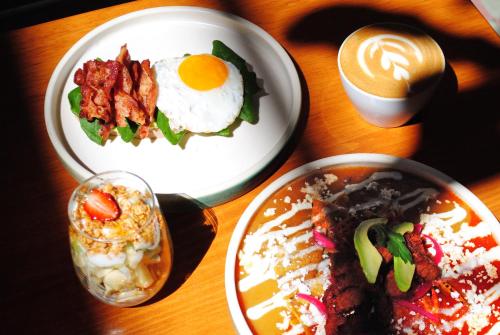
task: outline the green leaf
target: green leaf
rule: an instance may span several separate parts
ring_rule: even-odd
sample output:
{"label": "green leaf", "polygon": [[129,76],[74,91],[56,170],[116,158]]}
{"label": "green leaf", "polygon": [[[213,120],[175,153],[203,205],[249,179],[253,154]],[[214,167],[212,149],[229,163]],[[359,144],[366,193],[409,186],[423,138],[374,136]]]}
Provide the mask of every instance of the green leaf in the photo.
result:
{"label": "green leaf", "polygon": [[156,109],[157,114],[156,118],[156,122],[158,127],[169,142],[174,145],[178,144],[186,132],[185,130],[177,133],[174,132],[170,127],[168,118],[158,109]]}
{"label": "green leaf", "polygon": [[135,137],[135,134],[139,126],[138,124],[128,119],[126,119],[127,123],[127,126],[121,127],[117,127],[118,132],[123,141],[128,143],[129,142]]}
{"label": "green leaf", "polygon": [[104,141],[100,134],[101,125],[98,118],[95,119],[91,122],[89,121],[85,118],[80,118],[80,123],[81,127],[87,136],[94,142],[100,145],[103,145]]}
{"label": "green leaf", "polygon": [[399,257],[406,263],[412,263],[412,257],[411,253],[407,247],[403,235],[392,231],[387,231],[387,247],[389,251],[395,257]]}
{"label": "green leaf", "polygon": [[232,130],[228,127],[226,128],[221,130],[216,133],[217,135],[227,137],[231,137],[233,135]]}
{"label": "green leaf", "polygon": [[76,88],[69,92],[68,97],[70,104],[71,110],[79,119],[81,127],[87,136],[94,142],[100,145],[103,145],[104,141],[100,135],[101,124],[98,119],[94,119],[93,121],[89,121],[85,118],[80,118],[80,104],[82,97],[80,86]]}
{"label": "green leaf", "polygon": [[78,118],[80,114],[80,103],[82,99],[82,96],[80,87],[79,86],[69,92],[68,97],[68,99],[70,103],[71,110]]}
{"label": "green leaf", "polygon": [[244,94],[243,99],[244,97],[243,105],[239,114],[239,118],[252,124],[254,124],[258,121],[258,117],[255,104],[254,106],[253,96],[260,90],[257,84],[256,74],[248,69],[246,61],[237,54],[222,42],[218,40],[213,41],[212,55],[231,63],[238,68],[243,78]]}

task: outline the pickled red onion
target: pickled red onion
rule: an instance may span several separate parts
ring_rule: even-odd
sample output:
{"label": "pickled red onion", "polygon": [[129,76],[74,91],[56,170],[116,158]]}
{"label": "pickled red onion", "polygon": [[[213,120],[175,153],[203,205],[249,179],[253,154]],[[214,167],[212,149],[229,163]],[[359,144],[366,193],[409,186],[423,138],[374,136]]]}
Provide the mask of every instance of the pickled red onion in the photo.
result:
{"label": "pickled red onion", "polygon": [[422,234],[422,236],[431,241],[436,252],[436,253],[434,256],[434,262],[437,264],[439,264],[444,254],[438,242],[432,237],[426,234]]}
{"label": "pickled red onion", "polygon": [[298,293],[297,292],[296,297],[306,301],[315,306],[319,312],[323,315],[326,315],[327,312],[326,307],[320,300],[310,295],[302,293]]}
{"label": "pickled red onion", "polygon": [[439,319],[435,314],[431,313],[424,309],[408,301],[404,300],[394,300],[394,303],[400,306],[404,307],[413,311],[427,318],[433,322],[438,324],[439,320]]}
{"label": "pickled red onion", "polygon": [[420,224],[414,224],[414,232],[418,233],[416,234],[421,234],[423,229],[423,225],[419,223]]}
{"label": "pickled red onion", "polygon": [[424,296],[432,287],[433,285],[431,281],[427,281],[429,282],[424,282],[419,285],[414,291],[412,295],[411,300],[417,300]]}
{"label": "pickled red onion", "polygon": [[318,245],[331,250],[335,249],[335,244],[329,239],[327,237],[316,230],[313,229],[313,236],[315,241]]}

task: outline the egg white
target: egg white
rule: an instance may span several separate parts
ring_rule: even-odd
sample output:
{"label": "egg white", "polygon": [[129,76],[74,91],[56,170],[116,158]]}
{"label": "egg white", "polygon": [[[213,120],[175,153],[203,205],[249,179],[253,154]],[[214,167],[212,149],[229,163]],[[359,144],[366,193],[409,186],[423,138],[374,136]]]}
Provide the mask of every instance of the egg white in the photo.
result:
{"label": "egg white", "polygon": [[175,132],[186,130],[198,133],[210,133],[217,132],[230,126],[239,115],[243,102],[243,81],[239,70],[232,64],[221,60],[228,67],[228,75],[224,83],[219,87],[205,91],[195,90],[186,85],[179,76],[178,70],[179,66],[186,57],[169,58],[158,61],[154,65],[158,90],[157,106],[168,118],[171,129]]}

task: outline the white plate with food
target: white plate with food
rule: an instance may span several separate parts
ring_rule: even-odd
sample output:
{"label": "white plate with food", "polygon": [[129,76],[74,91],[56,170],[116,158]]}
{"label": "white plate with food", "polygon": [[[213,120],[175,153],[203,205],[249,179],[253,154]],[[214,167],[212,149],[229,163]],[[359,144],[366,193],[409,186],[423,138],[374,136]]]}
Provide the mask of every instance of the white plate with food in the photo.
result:
{"label": "white plate with food", "polygon": [[[209,206],[229,200],[246,191],[250,181],[266,168],[287,143],[297,125],[301,108],[301,92],[299,78],[293,63],[284,49],[264,30],[242,18],[214,10],[192,7],[161,7],[134,12],[114,19],[96,28],[81,39],[66,53],[55,69],[48,85],[45,100],[45,120],[49,136],[58,155],[70,173],[80,181],[100,172],[119,169],[132,172],[146,179],[155,192],[161,194],[178,194],[193,198]],[[207,57],[215,54],[213,41],[220,41],[247,62],[245,68],[255,73],[258,89],[251,98],[254,114],[250,122],[241,117],[247,101],[247,82],[241,69],[222,57]],[[91,71],[108,71],[106,79],[112,73],[125,44],[130,57],[121,57],[120,61],[128,71],[132,80],[127,91],[126,81],[105,92],[110,100],[104,103],[98,99],[101,88],[106,89],[108,82],[90,78]],[[155,104],[167,117],[175,136],[187,131],[178,144],[172,144],[165,137],[164,128],[158,129],[164,122],[157,122]],[[128,143],[118,129],[125,121],[130,125],[131,120],[136,121],[132,140]],[[78,87],[85,103],[77,99],[82,110],[72,111],[68,95]],[[156,83],[156,92],[142,90],[144,77]],[[99,122],[97,140],[89,134],[97,129],[82,130],[81,118],[91,128]],[[118,120],[118,107],[130,102],[134,108],[125,112]],[[112,130],[103,133],[106,116],[110,110],[113,116],[106,126]],[[135,75],[131,62],[150,77]],[[147,113],[142,116],[137,110],[137,104]],[[206,76],[206,69],[217,73]]]}
{"label": "white plate with food", "polygon": [[247,207],[236,226],[228,248],[225,275],[226,292],[231,316],[239,334],[498,334],[500,329],[500,226],[496,218],[481,201],[463,186],[435,169],[414,161],[380,154],[348,154],[321,159],[294,169],[270,184]]}

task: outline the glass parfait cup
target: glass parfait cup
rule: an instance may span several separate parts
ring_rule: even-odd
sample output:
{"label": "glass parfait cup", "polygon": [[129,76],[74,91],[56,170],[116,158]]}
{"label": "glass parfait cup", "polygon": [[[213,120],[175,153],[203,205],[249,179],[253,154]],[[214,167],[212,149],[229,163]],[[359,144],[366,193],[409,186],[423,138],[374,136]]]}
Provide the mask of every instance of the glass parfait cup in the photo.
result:
{"label": "glass parfait cup", "polygon": [[168,227],[160,210],[157,198],[147,183],[136,175],[123,171],[111,171],[95,175],[78,186],[71,196],[68,206],[69,224],[69,235],[72,259],[76,273],[84,287],[99,300],[112,305],[123,307],[137,305],[153,297],[163,286],[171,271],[173,250]]}

